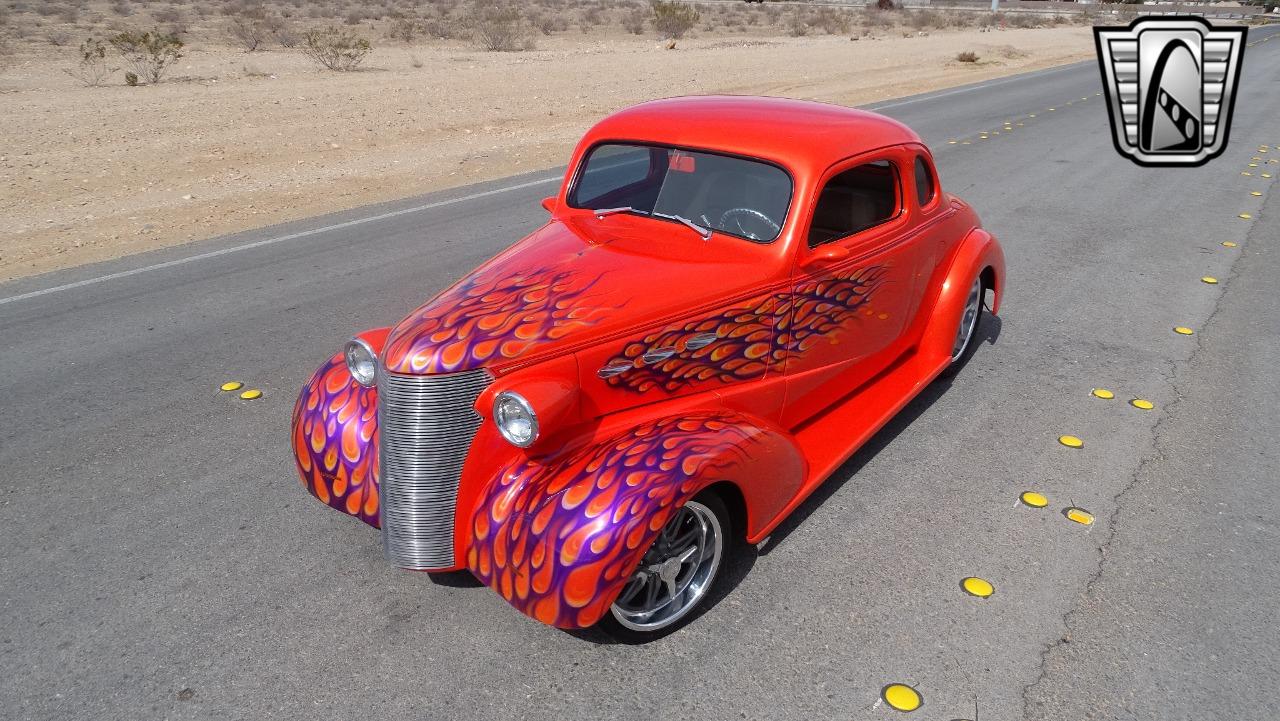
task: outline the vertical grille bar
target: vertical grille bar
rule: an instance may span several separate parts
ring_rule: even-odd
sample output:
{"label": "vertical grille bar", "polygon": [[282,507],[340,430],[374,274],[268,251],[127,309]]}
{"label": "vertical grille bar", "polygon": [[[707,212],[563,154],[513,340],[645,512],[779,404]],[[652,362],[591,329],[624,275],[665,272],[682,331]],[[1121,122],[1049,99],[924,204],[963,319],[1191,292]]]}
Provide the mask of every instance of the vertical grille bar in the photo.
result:
{"label": "vertical grille bar", "polygon": [[493,380],[485,369],[440,375],[399,375],[380,369],[377,385],[378,390],[380,511],[385,556],[399,567],[422,570],[450,567],[454,561],[454,526],[458,485],[465,459],[482,419],[472,408],[478,396]]}

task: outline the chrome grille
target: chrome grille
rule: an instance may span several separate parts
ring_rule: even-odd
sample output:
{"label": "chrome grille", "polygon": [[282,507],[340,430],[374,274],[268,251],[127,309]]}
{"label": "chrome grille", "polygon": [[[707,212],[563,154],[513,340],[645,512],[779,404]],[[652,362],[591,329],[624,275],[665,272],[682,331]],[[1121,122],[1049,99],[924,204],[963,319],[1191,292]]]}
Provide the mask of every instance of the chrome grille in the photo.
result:
{"label": "chrome grille", "polygon": [[454,520],[459,480],[469,449],[482,420],[473,407],[478,395],[492,382],[492,376],[484,370],[438,375],[399,375],[380,370],[377,381],[378,396],[380,509],[382,537],[386,557],[400,567],[419,570],[450,567],[454,561]]}

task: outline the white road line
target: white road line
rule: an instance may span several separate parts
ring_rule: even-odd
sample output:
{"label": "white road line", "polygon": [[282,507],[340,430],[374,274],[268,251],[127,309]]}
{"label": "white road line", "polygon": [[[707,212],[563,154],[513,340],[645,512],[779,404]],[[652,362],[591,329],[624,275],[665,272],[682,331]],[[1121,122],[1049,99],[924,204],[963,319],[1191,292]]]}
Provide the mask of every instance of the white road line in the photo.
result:
{"label": "white road line", "polygon": [[560,181],[563,176],[553,176],[518,184],[366,217],[322,227],[275,237],[165,262],[92,278],[0,299],[0,306],[11,303],[153,271],[172,267],[292,240],[446,206],[507,192]]}
{"label": "white road line", "polygon": [[1054,68],[1011,76],[986,82],[976,85],[949,90],[882,104],[876,103],[865,106],[866,109],[875,111],[917,103],[988,88],[1030,78],[1039,77],[1057,72],[1073,69],[1079,69],[1078,64],[1072,64]]}

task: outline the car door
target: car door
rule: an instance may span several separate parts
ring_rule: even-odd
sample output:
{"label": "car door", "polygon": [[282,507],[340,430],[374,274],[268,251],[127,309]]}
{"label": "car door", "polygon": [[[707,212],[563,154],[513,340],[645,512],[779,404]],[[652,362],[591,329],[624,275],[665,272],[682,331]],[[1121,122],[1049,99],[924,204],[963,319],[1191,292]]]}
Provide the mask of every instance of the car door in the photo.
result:
{"label": "car door", "polygon": [[904,148],[894,147],[854,158],[833,166],[824,175],[810,206],[808,229],[801,234],[788,317],[780,321],[780,342],[786,347],[787,405],[782,422],[792,428],[836,403],[890,365],[907,348],[902,336],[916,307],[916,297],[929,250],[911,226],[916,217],[914,198],[909,199],[906,190],[915,156]]}

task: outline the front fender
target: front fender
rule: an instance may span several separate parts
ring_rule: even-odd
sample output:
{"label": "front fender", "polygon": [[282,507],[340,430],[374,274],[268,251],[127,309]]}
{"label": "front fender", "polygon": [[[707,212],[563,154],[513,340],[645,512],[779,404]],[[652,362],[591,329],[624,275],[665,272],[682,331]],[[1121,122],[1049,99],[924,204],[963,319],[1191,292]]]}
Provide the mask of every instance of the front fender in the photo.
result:
{"label": "front fender", "polygon": [[798,459],[777,434],[742,414],[725,410],[691,412],[616,429],[598,441],[543,459],[519,457],[507,462],[480,494],[471,521],[466,563],[471,572],[524,614],[560,628],[583,628],[595,624],[606,612],[673,511],[710,484],[722,480],[799,477]]}
{"label": "front fender", "polygon": [[[318,368],[301,390],[293,411],[291,435],[296,467],[303,485],[311,495],[332,508],[356,517],[375,528],[379,526],[377,401],[377,388],[367,388],[354,381],[348,370],[341,351]],[[386,336],[386,328],[360,335],[378,352]]]}

